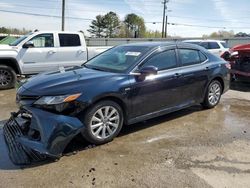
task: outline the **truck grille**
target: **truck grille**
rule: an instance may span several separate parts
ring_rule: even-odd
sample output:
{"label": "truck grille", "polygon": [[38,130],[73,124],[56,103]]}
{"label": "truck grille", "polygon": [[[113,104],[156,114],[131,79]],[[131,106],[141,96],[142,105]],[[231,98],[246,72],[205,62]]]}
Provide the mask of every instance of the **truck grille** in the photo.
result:
{"label": "truck grille", "polygon": [[16,138],[20,136],[23,136],[23,133],[21,127],[20,127],[15,119],[15,116],[16,118],[18,114],[16,113],[12,113],[11,117],[4,126],[3,130],[5,141],[7,145],[9,152],[10,159],[11,159],[14,164],[19,165],[25,165],[33,163],[31,162],[36,162],[41,161],[46,159],[46,156],[28,148],[22,145],[16,141]]}

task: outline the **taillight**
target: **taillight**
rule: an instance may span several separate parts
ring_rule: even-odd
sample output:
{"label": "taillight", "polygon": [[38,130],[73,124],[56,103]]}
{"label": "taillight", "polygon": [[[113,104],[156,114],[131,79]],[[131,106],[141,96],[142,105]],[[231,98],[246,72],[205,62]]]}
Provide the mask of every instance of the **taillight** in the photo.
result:
{"label": "taillight", "polygon": [[231,64],[230,63],[226,63],[225,65],[227,69],[231,69]]}

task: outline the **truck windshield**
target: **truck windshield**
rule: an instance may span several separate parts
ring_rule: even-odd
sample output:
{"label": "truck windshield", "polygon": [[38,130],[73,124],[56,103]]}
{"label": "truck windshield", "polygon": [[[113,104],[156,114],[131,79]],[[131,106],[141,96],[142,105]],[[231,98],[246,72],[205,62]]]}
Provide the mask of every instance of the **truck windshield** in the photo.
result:
{"label": "truck windshield", "polygon": [[30,35],[33,33],[28,33],[28,34],[23,36],[19,38],[13,42],[8,45],[12,46],[16,46],[24,40]]}
{"label": "truck windshield", "polygon": [[94,69],[111,72],[116,72],[120,73],[124,72],[128,69],[141,57],[151,48],[144,46],[119,46],[111,49],[97,56],[86,63],[83,65],[88,68]]}
{"label": "truck windshield", "polygon": [[229,48],[229,45],[225,42],[221,42],[221,45],[225,48]]}

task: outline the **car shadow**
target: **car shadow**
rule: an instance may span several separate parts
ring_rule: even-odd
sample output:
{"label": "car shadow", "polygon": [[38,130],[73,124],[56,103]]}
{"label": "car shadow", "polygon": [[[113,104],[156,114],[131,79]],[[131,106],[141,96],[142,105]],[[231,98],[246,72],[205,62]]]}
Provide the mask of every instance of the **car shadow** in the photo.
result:
{"label": "car shadow", "polygon": [[[189,115],[195,112],[203,110],[203,109],[200,105],[196,105],[185,109],[155,118],[145,121],[130,125],[124,125],[118,137],[122,137],[130,134],[135,132],[142,131],[151,127],[156,126],[161,123],[170,121],[184,116]],[[27,168],[31,168],[48,164],[57,161],[54,159],[47,159],[43,161],[30,164],[30,165],[21,166],[17,166],[12,163],[8,155],[8,150],[6,145],[4,139],[1,127],[1,121],[0,124],[0,170],[10,170]],[[89,149],[96,147],[95,145],[91,144],[85,140],[84,141],[83,137],[79,134],[72,140],[66,148],[63,154],[63,156],[70,156]]]}
{"label": "car shadow", "polygon": [[234,81],[235,82],[231,82],[230,87],[231,90],[234,90],[244,92],[250,92],[250,82],[246,82]]}

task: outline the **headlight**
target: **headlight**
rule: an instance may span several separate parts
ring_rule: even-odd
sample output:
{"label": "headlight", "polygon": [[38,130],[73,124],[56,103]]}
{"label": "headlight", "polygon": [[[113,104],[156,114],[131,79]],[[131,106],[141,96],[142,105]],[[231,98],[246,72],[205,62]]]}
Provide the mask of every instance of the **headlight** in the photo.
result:
{"label": "headlight", "polygon": [[70,102],[75,100],[81,96],[81,93],[77,93],[79,94],[68,95],[56,96],[46,96],[42,97],[35,102],[34,104],[39,105],[55,105],[63,103]]}

